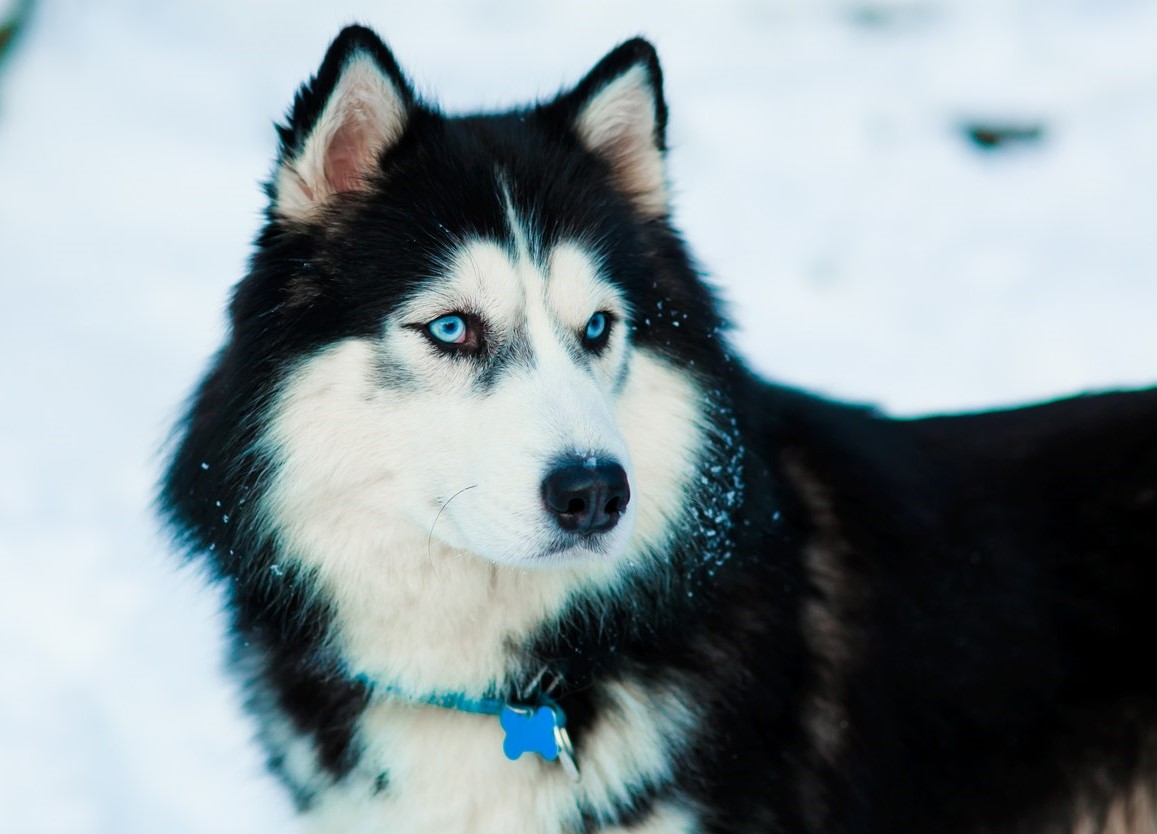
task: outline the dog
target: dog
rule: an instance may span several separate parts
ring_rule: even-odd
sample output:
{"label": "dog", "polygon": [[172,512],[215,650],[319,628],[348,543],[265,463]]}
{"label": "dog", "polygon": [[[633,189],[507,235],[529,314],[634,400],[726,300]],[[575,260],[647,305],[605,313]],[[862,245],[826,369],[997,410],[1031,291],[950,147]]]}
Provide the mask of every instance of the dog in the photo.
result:
{"label": "dog", "polygon": [[508,112],[450,117],[419,97],[378,35],[357,25],[343,30],[291,107],[268,188],[269,206],[248,272],[231,297],[230,332],[179,424],[158,503],[179,548],[208,568],[226,591],[233,633],[231,657],[273,771],[290,790],[308,830],[320,832],[518,834],[1157,832],[1157,686],[1153,595],[1157,585],[1157,391],[1105,393],[1004,412],[900,420],[759,380],[733,352],[719,306],[671,222],[665,167],[666,108],[657,53],[644,39],[625,41],[558,97]]}

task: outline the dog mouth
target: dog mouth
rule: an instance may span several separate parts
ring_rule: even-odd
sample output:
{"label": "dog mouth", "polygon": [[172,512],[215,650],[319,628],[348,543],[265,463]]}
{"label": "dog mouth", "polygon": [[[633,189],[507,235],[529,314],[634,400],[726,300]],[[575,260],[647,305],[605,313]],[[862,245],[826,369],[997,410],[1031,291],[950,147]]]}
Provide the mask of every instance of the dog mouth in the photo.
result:
{"label": "dog mouth", "polygon": [[574,559],[611,556],[613,548],[610,534],[597,534],[595,535],[576,535],[556,538],[537,558],[541,560],[549,560],[568,561]]}
{"label": "dog mouth", "polygon": [[609,564],[621,558],[625,553],[629,536],[627,528],[631,526],[631,520],[626,520],[622,525],[600,533],[579,534],[560,530],[556,527],[545,540],[541,540],[512,561],[524,568],[550,568],[563,567],[584,562]]}

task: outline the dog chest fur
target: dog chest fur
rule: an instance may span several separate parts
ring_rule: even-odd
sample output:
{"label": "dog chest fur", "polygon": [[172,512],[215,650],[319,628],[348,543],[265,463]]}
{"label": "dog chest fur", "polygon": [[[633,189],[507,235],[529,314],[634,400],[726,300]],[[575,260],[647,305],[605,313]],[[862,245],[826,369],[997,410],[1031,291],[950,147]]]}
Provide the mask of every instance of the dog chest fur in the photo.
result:
{"label": "dog chest fur", "polygon": [[[448,712],[437,707],[376,703],[367,710],[357,728],[363,751],[357,768],[329,791],[305,815],[313,831],[432,832],[467,830],[481,834],[564,834],[584,830],[593,820],[608,824],[599,830],[618,831],[612,821],[637,802],[631,791],[664,781],[670,774],[670,763],[684,746],[695,717],[672,693],[646,692],[635,683],[607,686],[604,709],[584,740],[581,780],[573,782],[559,765],[528,754],[513,762],[495,759],[502,743],[502,731],[493,717]],[[629,830],[671,834],[690,830],[691,811],[670,802],[646,806],[639,821],[632,821]]]}

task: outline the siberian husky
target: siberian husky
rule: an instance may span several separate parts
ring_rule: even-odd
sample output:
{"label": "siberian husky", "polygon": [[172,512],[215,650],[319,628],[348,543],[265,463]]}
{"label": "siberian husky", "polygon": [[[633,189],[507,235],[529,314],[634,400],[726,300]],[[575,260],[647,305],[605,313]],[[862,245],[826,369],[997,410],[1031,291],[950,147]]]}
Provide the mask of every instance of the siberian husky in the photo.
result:
{"label": "siberian husky", "polygon": [[576,87],[550,100],[502,113],[449,117],[415,94],[387,47],[367,28],[344,29],[293,104],[268,190],[269,206],[250,269],[232,296],[231,330],[181,423],[159,502],[180,547],[209,566],[228,593],[234,638],[233,660],[273,770],[291,790],[309,831],[405,834],[537,834],[1154,832],[1157,762],[1157,392],[1117,393],[998,413],[901,421],[757,380],[728,346],[726,324],[671,221],[664,164],[666,109],[655,50],[640,38],[615,47]]}

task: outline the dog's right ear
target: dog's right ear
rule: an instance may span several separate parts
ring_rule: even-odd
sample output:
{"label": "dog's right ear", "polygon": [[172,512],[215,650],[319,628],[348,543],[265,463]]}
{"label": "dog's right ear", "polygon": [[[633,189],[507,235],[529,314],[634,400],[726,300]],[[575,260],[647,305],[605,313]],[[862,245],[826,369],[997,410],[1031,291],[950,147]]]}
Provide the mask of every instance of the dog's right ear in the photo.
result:
{"label": "dog's right ear", "polygon": [[383,153],[395,144],[403,134],[416,98],[388,48],[371,29],[352,25],[341,32],[330,47],[316,76],[302,87],[296,96],[287,124],[279,128],[281,149],[271,188],[272,212],[288,219],[307,220],[335,194],[367,190]]}

